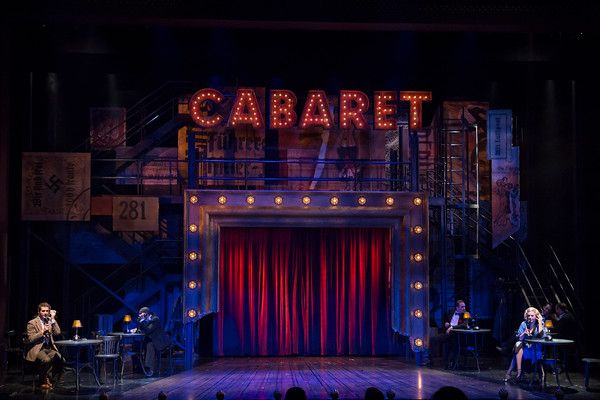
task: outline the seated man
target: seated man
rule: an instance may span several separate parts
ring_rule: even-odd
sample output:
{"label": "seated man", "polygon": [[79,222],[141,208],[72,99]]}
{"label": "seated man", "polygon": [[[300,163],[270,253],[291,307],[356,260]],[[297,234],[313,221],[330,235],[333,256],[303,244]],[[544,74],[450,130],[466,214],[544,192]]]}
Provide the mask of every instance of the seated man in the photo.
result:
{"label": "seated man", "polygon": [[555,333],[557,333],[559,338],[574,340],[577,340],[577,332],[578,330],[576,321],[572,314],[569,312],[567,307],[565,303],[557,303],[555,306],[556,315],[555,328]]}
{"label": "seated man", "polygon": [[455,304],[455,309],[449,312],[446,317],[444,327],[446,337],[444,341],[444,364],[446,369],[453,366],[451,364],[457,355],[456,353],[458,349],[457,336],[452,334],[452,330],[455,328],[467,328],[467,323],[464,319],[464,314],[466,311],[466,303],[462,300],[457,300]]}
{"label": "seated man", "polygon": [[28,322],[27,327],[26,360],[32,362],[39,362],[40,388],[45,389],[52,389],[52,384],[49,375],[53,373],[56,365],[60,359],[60,355],[57,348],[54,343],[54,336],[60,335],[61,331],[59,326],[55,319],[56,311],[52,310],[48,303],[43,302],[38,305],[38,316]]}
{"label": "seated man", "polygon": [[157,355],[157,353],[160,357],[160,352],[171,344],[170,339],[163,330],[160,320],[148,307],[142,307],[138,313],[138,327],[132,330],[132,332],[136,332],[145,333],[145,340],[146,350],[144,365],[146,376],[152,376],[154,373],[154,367]]}
{"label": "seated man", "polygon": [[556,322],[556,315],[554,312],[554,308],[551,303],[546,303],[542,308],[542,315],[543,321],[550,320],[554,323]]}
{"label": "seated man", "polygon": [[559,339],[567,339],[575,341],[575,345],[562,354],[567,358],[564,360],[568,370],[573,370],[578,365],[578,361],[581,357],[580,355],[581,351],[578,336],[578,325],[576,320],[572,313],[568,309],[567,305],[564,303],[558,303],[555,305],[556,317],[554,332],[557,335]]}

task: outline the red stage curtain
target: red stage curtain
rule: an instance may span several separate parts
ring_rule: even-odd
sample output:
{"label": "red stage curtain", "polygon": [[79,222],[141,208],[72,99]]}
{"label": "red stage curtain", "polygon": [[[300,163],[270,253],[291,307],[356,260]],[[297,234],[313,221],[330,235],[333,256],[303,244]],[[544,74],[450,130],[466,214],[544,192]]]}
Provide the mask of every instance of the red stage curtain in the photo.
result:
{"label": "red stage curtain", "polygon": [[390,229],[375,228],[221,228],[220,234],[219,311],[216,320],[213,354],[224,355],[365,355],[390,354],[392,333],[390,323]]}

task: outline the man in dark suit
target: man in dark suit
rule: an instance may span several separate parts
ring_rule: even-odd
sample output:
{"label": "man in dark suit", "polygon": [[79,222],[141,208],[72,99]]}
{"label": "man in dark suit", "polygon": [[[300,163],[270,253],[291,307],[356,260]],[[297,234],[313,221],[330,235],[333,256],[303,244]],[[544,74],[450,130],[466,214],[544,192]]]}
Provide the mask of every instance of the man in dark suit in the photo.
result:
{"label": "man in dark suit", "polygon": [[575,319],[572,314],[568,310],[566,303],[557,303],[555,306],[556,317],[555,328],[555,333],[557,333],[559,338],[566,339],[577,340],[577,324]]}
{"label": "man in dark suit", "polygon": [[25,358],[28,362],[39,362],[40,388],[45,390],[53,388],[49,376],[53,371],[53,365],[59,362],[60,355],[54,341],[54,336],[60,335],[61,331],[59,326],[55,319],[56,311],[51,309],[51,306],[47,303],[43,302],[38,305],[38,315],[27,323],[27,332],[26,353]]}
{"label": "man in dark suit", "polygon": [[142,307],[138,313],[138,328],[131,331],[136,332],[140,332],[145,334],[145,348],[146,352],[144,364],[146,376],[152,376],[154,373],[154,367],[157,355],[160,356],[160,352],[171,344],[170,339],[164,331],[159,318],[147,307]]}
{"label": "man in dark suit", "polygon": [[574,348],[562,354],[566,357],[565,363],[568,370],[573,370],[577,365],[580,359],[581,350],[578,335],[579,328],[576,320],[572,313],[569,311],[568,306],[564,303],[560,302],[555,305],[556,319],[554,323],[555,325],[553,331],[557,334],[559,339],[566,339],[575,340]]}
{"label": "man in dark suit", "polygon": [[444,327],[445,331],[444,348],[444,364],[446,369],[455,366],[452,364],[456,357],[458,348],[458,336],[452,333],[453,328],[467,328],[467,321],[464,320],[464,314],[466,311],[466,303],[462,300],[457,300],[455,304],[455,309],[448,312],[445,319]]}

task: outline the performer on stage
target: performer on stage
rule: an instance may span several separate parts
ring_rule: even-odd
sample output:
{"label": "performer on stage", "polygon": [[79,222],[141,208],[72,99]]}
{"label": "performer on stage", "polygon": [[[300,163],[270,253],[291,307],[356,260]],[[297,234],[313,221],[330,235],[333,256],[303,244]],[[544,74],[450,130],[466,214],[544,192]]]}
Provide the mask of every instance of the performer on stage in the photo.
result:
{"label": "performer on stage", "polygon": [[171,344],[170,339],[163,330],[160,320],[148,307],[142,307],[138,313],[138,327],[132,330],[132,332],[140,332],[145,334],[146,354],[145,353],[144,367],[147,376],[152,376],[154,373],[154,367],[157,355],[160,356],[160,352]]}
{"label": "performer on stage", "polygon": [[535,307],[528,307],[524,313],[524,320],[520,325],[517,331],[516,336],[517,341],[513,349],[514,355],[504,380],[506,383],[511,378],[511,374],[516,362],[517,371],[516,380],[520,379],[522,362],[523,358],[530,360],[532,363],[542,358],[542,352],[541,345],[528,343],[523,340],[527,338],[541,338],[546,335],[547,330],[544,326],[542,315]]}
{"label": "performer on stage", "polygon": [[547,320],[552,320],[554,324],[556,321],[556,315],[554,312],[554,308],[551,303],[546,303],[542,308],[542,312],[541,312],[544,323]]}
{"label": "performer on stage", "polygon": [[467,323],[464,319],[464,314],[466,311],[466,303],[462,300],[457,300],[455,304],[455,309],[450,311],[446,316],[444,327],[445,331],[444,348],[444,364],[446,369],[454,366],[450,364],[455,357],[458,349],[457,342],[458,338],[454,335],[452,335],[452,330],[455,328],[467,328]]}
{"label": "performer on stage", "polygon": [[555,330],[559,335],[560,338],[575,340],[577,339],[577,330],[578,330],[576,321],[572,314],[568,310],[566,303],[558,303],[555,305],[556,315],[556,320],[555,322],[556,326]]}
{"label": "performer on stage", "polygon": [[59,368],[60,358],[60,354],[54,342],[54,337],[61,333],[60,327],[56,321],[56,311],[51,309],[51,306],[47,302],[43,302],[38,305],[38,315],[27,323],[26,361],[39,362],[40,389],[51,389],[53,385],[50,379],[50,375],[54,376]]}

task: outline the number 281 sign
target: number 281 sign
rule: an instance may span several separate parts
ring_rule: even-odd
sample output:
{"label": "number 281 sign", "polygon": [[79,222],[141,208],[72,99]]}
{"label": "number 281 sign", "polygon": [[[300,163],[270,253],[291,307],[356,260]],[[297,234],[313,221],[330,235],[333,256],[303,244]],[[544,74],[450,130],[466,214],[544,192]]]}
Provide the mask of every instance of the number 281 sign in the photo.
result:
{"label": "number 281 sign", "polygon": [[113,231],[158,231],[158,221],[159,199],[155,197],[125,196],[113,196]]}

